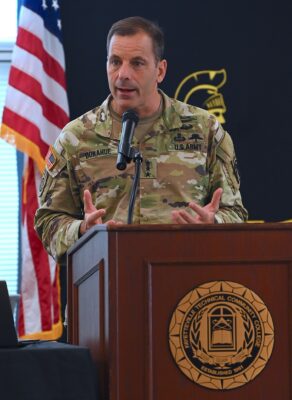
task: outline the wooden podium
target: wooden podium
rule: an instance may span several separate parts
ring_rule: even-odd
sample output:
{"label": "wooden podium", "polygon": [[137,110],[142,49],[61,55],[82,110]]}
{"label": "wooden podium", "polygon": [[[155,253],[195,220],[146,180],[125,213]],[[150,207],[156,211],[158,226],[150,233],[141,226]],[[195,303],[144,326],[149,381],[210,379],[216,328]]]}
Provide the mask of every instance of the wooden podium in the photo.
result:
{"label": "wooden podium", "polygon": [[[202,226],[152,225],[145,226],[95,227],[84,235],[68,252],[68,342],[89,346],[97,369],[100,400],[264,400],[290,400],[292,396],[291,386],[292,358],[292,224],[234,224]],[[190,293],[200,293],[196,288],[218,281],[223,282],[233,282],[259,296],[270,313],[274,328],[274,347],[270,358],[261,372],[253,379],[239,387],[229,390],[211,389],[193,381],[181,370],[178,352],[176,361],[170,344],[169,335],[175,320],[174,315],[181,315],[177,305]],[[209,360],[215,360],[212,353],[218,344],[211,342]],[[231,342],[218,345],[231,350]],[[256,298],[258,313],[262,313],[262,307]],[[221,365],[221,374],[227,368]],[[243,374],[240,379],[249,378]],[[222,312],[227,310],[221,305]],[[209,325],[214,331],[215,325]],[[201,335],[202,343],[206,339]],[[262,352],[260,358],[266,358]]]}

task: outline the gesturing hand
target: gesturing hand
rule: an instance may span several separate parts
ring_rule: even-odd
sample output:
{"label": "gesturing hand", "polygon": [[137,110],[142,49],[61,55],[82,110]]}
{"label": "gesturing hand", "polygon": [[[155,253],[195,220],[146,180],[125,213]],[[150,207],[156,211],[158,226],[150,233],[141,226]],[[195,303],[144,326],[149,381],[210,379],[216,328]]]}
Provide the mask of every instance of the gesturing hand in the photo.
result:
{"label": "gesturing hand", "polygon": [[194,202],[189,202],[189,206],[192,210],[196,212],[196,216],[193,216],[185,210],[180,210],[172,211],[172,217],[173,223],[182,224],[196,224],[215,223],[215,215],[219,208],[220,200],[223,192],[222,188],[218,188],[214,193],[211,202],[203,207],[200,206]]}
{"label": "gesturing hand", "polygon": [[[102,217],[104,217],[106,213],[106,209],[101,209],[97,210],[92,201],[92,197],[90,192],[89,190],[85,190],[83,200],[84,198],[84,219],[81,224],[80,227],[80,234],[83,235],[87,230],[93,226],[98,224],[102,224]],[[113,220],[107,221],[106,225],[114,225],[121,224]]]}

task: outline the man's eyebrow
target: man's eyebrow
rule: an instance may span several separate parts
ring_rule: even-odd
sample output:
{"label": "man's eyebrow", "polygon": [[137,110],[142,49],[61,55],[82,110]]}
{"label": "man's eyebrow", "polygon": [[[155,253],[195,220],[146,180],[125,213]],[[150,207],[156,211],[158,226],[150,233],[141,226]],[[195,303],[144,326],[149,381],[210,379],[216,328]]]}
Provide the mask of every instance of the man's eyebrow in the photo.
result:
{"label": "man's eyebrow", "polygon": [[146,59],[144,57],[140,56],[136,56],[132,58],[131,59],[131,60],[136,61],[144,61],[145,63]]}
{"label": "man's eyebrow", "polygon": [[121,57],[117,56],[119,55],[113,54],[109,56],[108,59],[119,58]]}

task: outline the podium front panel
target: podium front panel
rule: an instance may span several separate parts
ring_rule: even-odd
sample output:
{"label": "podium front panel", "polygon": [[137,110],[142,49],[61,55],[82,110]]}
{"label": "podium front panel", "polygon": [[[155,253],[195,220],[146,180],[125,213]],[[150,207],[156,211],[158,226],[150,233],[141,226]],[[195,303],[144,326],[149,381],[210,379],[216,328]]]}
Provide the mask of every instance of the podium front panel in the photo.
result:
{"label": "podium front panel", "polygon": [[[77,281],[93,280],[83,288],[72,281],[71,306],[71,327],[68,331],[77,333],[71,337],[71,342],[89,346],[95,359],[104,398],[112,400],[123,399],[130,400],[143,399],[147,400],[214,399],[219,400],[257,398],[278,398],[282,400],[289,400],[291,395],[289,383],[291,379],[291,284],[291,226],[284,224],[245,225],[235,225],[196,227],[161,226],[106,228],[94,228],[89,239],[85,239],[69,252],[69,275],[75,276]],[[246,379],[247,383],[232,389],[211,389],[204,385],[204,377],[199,377],[200,384],[189,378],[178,365],[171,351],[169,332],[172,316],[181,300],[197,288],[210,286],[212,282],[232,282],[261,298],[272,319],[275,337],[272,354],[263,369],[254,379],[244,375],[238,379]],[[80,317],[88,312],[95,319],[94,323],[87,321],[88,316]],[[96,268],[97,278],[87,272]],[[90,262],[86,262],[86,254],[92,254]],[[74,318],[75,309],[79,316]]]}

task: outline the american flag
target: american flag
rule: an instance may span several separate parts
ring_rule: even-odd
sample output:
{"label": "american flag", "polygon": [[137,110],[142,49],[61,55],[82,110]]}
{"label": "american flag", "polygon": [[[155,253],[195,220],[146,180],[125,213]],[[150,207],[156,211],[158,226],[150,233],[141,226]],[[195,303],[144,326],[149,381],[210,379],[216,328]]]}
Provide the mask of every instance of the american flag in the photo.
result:
{"label": "american flag", "polygon": [[39,207],[37,193],[41,175],[45,165],[45,158],[50,145],[54,143],[60,131],[69,120],[69,114],[65,78],[65,63],[61,31],[60,4],[59,0],[23,0],[20,10],[18,33],[16,43],[13,54],[6,99],[3,114],[1,130],[1,137],[15,146],[26,155],[23,182],[22,205],[22,264],[21,295],[18,330],[20,337],[30,338],[53,339],[58,338],[62,332],[62,325],[60,313],[60,293],[58,267],[51,257],[47,255],[33,228],[33,222],[35,211]]}

